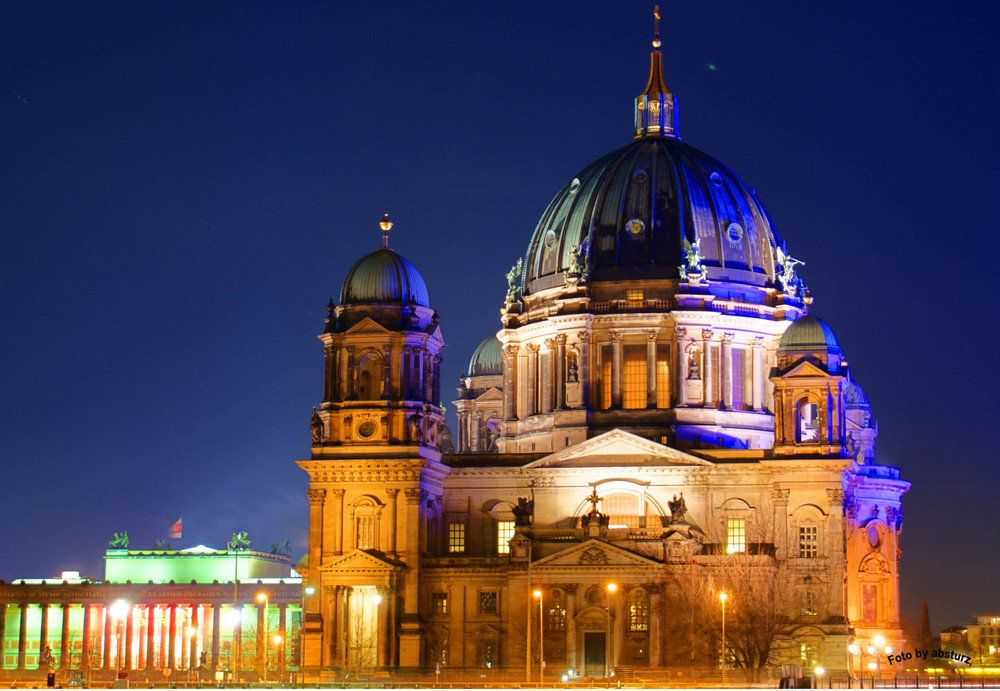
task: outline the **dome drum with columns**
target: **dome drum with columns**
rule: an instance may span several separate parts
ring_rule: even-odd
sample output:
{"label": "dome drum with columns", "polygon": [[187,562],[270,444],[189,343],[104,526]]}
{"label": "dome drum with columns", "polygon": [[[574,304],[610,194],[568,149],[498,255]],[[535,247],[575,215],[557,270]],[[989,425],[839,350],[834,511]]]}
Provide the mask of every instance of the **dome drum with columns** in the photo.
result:
{"label": "dome drum with columns", "polygon": [[[782,620],[768,665],[824,666],[832,675],[861,672],[848,647],[882,639],[900,650],[899,567],[902,495],[910,488],[897,469],[877,462],[871,403],[852,375],[832,328],[810,312],[812,301],[782,240],[752,189],[719,161],[680,141],[677,99],[666,87],[657,37],[646,89],[637,97],[632,143],[584,168],[557,193],[534,230],[526,253],[511,269],[498,332],[478,344],[458,385],[454,453],[449,453],[439,393],[439,368],[444,341],[421,274],[388,246],[389,218],[382,219],[383,246],[352,267],[320,337],[324,347],[324,397],[313,414],[311,459],[297,462],[309,474],[310,538],[303,578],[319,595],[306,599],[303,641],[306,668],[328,683],[361,666],[410,672],[525,674],[524,613],[538,606],[544,617],[547,667],[597,678],[624,666],[655,681],[662,667],[718,666],[718,651],[685,648],[697,636],[675,612],[692,605],[690,587],[726,588],[735,567],[745,569],[756,590],[779,594],[762,617]],[[754,593],[731,590],[733,607],[748,607]]]}

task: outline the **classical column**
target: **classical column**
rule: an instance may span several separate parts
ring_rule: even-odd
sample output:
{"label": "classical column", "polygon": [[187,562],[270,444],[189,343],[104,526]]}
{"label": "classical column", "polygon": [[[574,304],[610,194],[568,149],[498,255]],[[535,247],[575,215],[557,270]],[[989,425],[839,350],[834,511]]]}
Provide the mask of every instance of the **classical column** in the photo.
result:
{"label": "classical column", "polygon": [[27,626],[27,613],[28,603],[20,602],[19,607],[20,620],[19,627],[18,649],[17,664],[17,669],[21,670],[25,668],[27,644],[26,638]]}
{"label": "classical column", "polygon": [[[830,573],[846,573],[846,556],[842,547],[842,530],[844,530],[844,491],[838,487],[826,489],[829,505],[825,539],[823,544],[830,567]],[[845,612],[845,583],[833,578],[829,588],[829,606],[828,610],[830,614],[839,614]]]}
{"label": "classical column", "polygon": [[649,637],[649,665],[654,668],[660,666],[661,640],[661,634],[663,623],[663,616],[661,600],[661,586],[657,584],[646,587],[650,599],[649,606],[650,639]]}
{"label": "classical column", "polygon": [[531,416],[538,412],[538,357],[539,345],[531,343],[526,345],[527,351],[526,380],[526,416]]}
{"label": "classical column", "polygon": [[324,401],[333,400],[334,396],[335,370],[335,362],[334,349],[330,346],[323,347],[324,359]]}
{"label": "classical column", "polygon": [[192,668],[198,665],[197,655],[198,641],[199,615],[199,605],[194,602],[191,606],[191,612],[189,638],[188,669]]}
{"label": "classical column", "polygon": [[[134,613],[135,607],[130,605],[126,616],[124,648],[124,664],[120,666],[125,670],[131,670],[132,666],[131,662],[132,658]],[[119,651],[119,656],[121,655],[121,651]]]}
{"label": "classical column", "polygon": [[323,504],[326,493],[326,489],[308,489],[307,494],[309,502],[309,532],[308,563],[309,567],[308,576],[308,584],[314,587],[318,587],[318,569],[321,565],[323,552],[328,551],[329,546],[323,544],[325,537],[323,527]]}
{"label": "classical column", "polygon": [[82,638],[81,669],[88,669],[90,666],[91,644],[91,629],[92,605],[88,603],[83,603],[83,625]]}
{"label": "classical column", "polygon": [[176,664],[176,641],[177,619],[177,605],[172,602],[169,606],[169,630],[168,662],[166,666],[173,670]]}
{"label": "classical column", "polygon": [[332,635],[331,643],[323,646],[323,666],[345,664],[346,660],[344,653],[346,642],[343,635],[344,629],[343,598],[344,586],[334,586],[323,589],[328,602],[327,606],[328,612],[327,620],[331,622],[333,632],[324,631],[324,636]]}
{"label": "classical column", "polygon": [[405,575],[404,598],[404,613],[408,615],[418,615],[419,542],[420,514],[420,503],[423,491],[417,488],[404,489],[406,512],[404,518],[406,529],[405,560],[407,567]]}
{"label": "classical column", "polygon": [[211,669],[214,671],[219,664],[220,642],[221,604],[215,603],[211,605],[212,609],[211,634]]}
{"label": "classical column", "polygon": [[386,399],[392,399],[391,388],[392,381],[391,374],[392,370],[391,365],[391,345],[386,345],[381,348],[383,367],[383,381],[382,394],[381,398]]}
{"label": "classical column", "polygon": [[102,635],[103,643],[102,650],[103,656],[102,665],[102,669],[111,669],[111,654],[112,620],[110,614],[110,606],[107,604],[102,604],[103,613],[102,622]]}
{"label": "classical column", "polygon": [[39,643],[39,652],[41,653],[48,645],[48,635],[49,603],[44,602],[40,604],[41,610],[41,623]]}
{"label": "classical column", "polygon": [[675,368],[677,385],[674,400],[675,407],[681,407],[685,405],[685,380],[687,372],[687,366],[684,350],[684,339],[686,335],[686,328],[678,327],[675,331],[676,355],[676,366]]}
{"label": "classical column", "polygon": [[504,414],[505,420],[517,420],[518,407],[517,402],[520,388],[519,384],[518,357],[519,345],[505,345],[503,349],[504,394]]}
{"label": "classical column", "polygon": [[722,355],[722,382],[723,408],[728,410],[732,408],[732,349],[731,345],[733,337],[733,333],[724,333],[721,338]]}
{"label": "classical column", "polygon": [[565,387],[566,377],[565,373],[566,353],[566,346],[567,338],[566,334],[558,334],[555,338],[556,346],[554,376],[555,400],[555,409],[560,410],[565,409]]}
{"label": "classical column", "polygon": [[264,604],[258,603],[257,608],[256,640],[255,647],[256,657],[261,668],[266,670],[267,652],[267,641],[265,638],[265,633],[267,612]]}
{"label": "classical column", "polygon": [[377,628],[376,641],[376,663],[378,667],[383,667],[389,664],[388,659],[388,639],[390,634],[389,627],[389,588],[382,587],[377,590],[380,600],[377,606],[376,623]]}
{"label": "classical column", "polygon": [[344,500],[345,490],[338,488],[330,491],[334,498],[333,515],[333,554],[343,554],[344,533],[346,528],[344,520]]}
{"label": "classical column", "polygon": [[572,584],[563,587],[566,594],[566,646],[567,666],[571,669],[577,670],[579,676],[583,677],[583,670],[579,668],[577,657],[576,601],[577,588],[576,584]]}
{"label": "classical column", "polygon": [[[6,653],[6,641],[5,637],[6,633],[5,628],[7,606],[5,602],[0,602],[0,668],[2,668],[3,662],[3,657]],[[64,636],[62,640],[66,641],[66,636]]]}
{"label": "classical column", "polygon": [[621,333],[616,331],[611,331],[609,334],[611,340],[612,352],[612,384],[611,388],[612,394],[612,408],[619,409],[622,407],[622,352]]}
{"label": "classical column", "polygon": [[394,556],[396,552],[397,538],[397,514],[398,510],[397,501],[399,490],[398,488],[387,488],[386,490],[388,509],[388,530],[387,553]]}
{"label": "classical column", "polygon": [[751,341],[752,355],[752,407],[754,411],[762,411],[763,386],[762,353],[763,337],[757,336]]}
{"label": "classical column", "polygon": [[774,508],[773,521],[775,536],[776,559],[780,561],[798,555],[789,554],[789,549],[787,529],[787,508],[790,490],[777,488],[772,488],[771,492]]}
{"label": "classical column", "polygon": [[702,350],[703,356],[702,374],[703,384],[703,405],[707,408],[711,408],[715,406],[713,379],[712,356],[712,344],[713,328],[703,328],[701,333],[703,342]]}
{"label": "classical column", "polygon": [[593,369],[591,359],[591,350],[589,347],[591,336],[590,331],[582,330],[577,333],[579,353],[577,378],[581,386],[581,407],[586,408],[594,403],[590,398],[591,394],[593,379],[592,375]]}
{"label": "classical column", "polygon": [[347,399],[348,395],[347,386],[348,366],[345,348],[341,347],[337,349],[337,368],[336,397],[338,401],[343,401]]}
{"label": "classical column", "polygon": [[[70,668],[69,628],[70,610],[72,606],[68,603],[62,604],[62,618],[60,656],[60,667],[65,670]],[[0,604],[0,642],[4,641],[3,627],[4,609]]]}
{"label": "classical column", "polygon": [[155,605],[150,603],[147,607],[146,636],[146,654],[144,662],[144,666],[146,670],[155,669],[156,665],[155,650]]}
{"label": "classical column", "polygon": [[656,408],[657,398],[657,375],[656,366],[657,332],[653,329],[649,329],[644,332],[647,340],[646,374],[647,376],[647,402],[646,407],[651,409]]}
{"label": "classical column", "polygon": [[278,605],[278,634],[282,642],[278,648],[278,652],[279,658],[278,663],[278,667],[281,671],[285,671],[287,652],[287,631],[286,627],[287,609],[287,605],[283,603]]}
{"label": "classical column", "polygon": [[543,362],[547,361],[547,366],[540,366],[539,387],[539,391],[541,403],[541,413],[548,413],[552,411],[555,385],[555,371],[556,349],[555,339],[547,339],[545,342],[547,349],[547,357],[539,358]]}

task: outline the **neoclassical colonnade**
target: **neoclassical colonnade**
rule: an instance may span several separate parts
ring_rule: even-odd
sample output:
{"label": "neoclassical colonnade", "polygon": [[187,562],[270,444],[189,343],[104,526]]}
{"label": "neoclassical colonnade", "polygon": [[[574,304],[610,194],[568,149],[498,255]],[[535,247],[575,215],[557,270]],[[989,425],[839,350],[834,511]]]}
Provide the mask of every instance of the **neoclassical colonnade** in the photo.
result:
{"label": "neoclassical colonnade", "polygon": [[[21,670],[49,667],[86,670],[140,670],[193,669],[205,664],[212,670],[232,667],[233,650],[240,650],[241,669],[264,669],[265,658],[269,670],[298,665],[296,654],[301,618],[301,596],[299,583],[241,583],[235,593],[232,584],[148,585],[97,583],[26,583],[0,584],[0,648],[3,652],[0,669]],[[233,616],[235,600],[241,615],[238,620]]]}

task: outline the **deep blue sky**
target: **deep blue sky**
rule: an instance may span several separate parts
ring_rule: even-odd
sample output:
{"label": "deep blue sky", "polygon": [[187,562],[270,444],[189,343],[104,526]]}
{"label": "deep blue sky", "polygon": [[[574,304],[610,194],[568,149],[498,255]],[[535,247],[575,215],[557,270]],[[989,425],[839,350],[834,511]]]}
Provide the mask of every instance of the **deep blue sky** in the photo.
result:
{"label": "deep blue sky", "polygon": [[[292,462],[308,454],[310,411],[322,394],[320,333],[326,305],[354,261],[381,242],[376,224],[385,210],[397,221],[390,244],[422,270],[447,341],[444,394],[449,397],[477,342],[497,328],[507,268],[524,252],[538,218],[555,192],[583,166],[630,140],[632,100],[647,78],[652,3],[591,1],[496,3],[3,3],[0,9],[1,292],[3,307],[0,457],[2,468],[0,578],[53,576],[65,568],[103,575],[102,552],[113,531],[128,530],[135,547],[149,547],[182,514],[186,530],[182,545],[223,545],[234,530],[247,529],[257,548],[288,538],[300,557],[307,542],[306,476]],[[696,1],[662,5],[666,81],[679,96],[683,139],[727,164],[757,190],[817,300],[813,310],[832,324],[880,423],[879,456],[915,484],[904,500],[903,610],[911,616],[927,596],[934,629],[969,619],[973,611],[996,609],[997,394],[995,271],[1000,245],[993,217],[1000,191],[997,180],[1000,65],[993,3],[902,2],[858,3]]]}

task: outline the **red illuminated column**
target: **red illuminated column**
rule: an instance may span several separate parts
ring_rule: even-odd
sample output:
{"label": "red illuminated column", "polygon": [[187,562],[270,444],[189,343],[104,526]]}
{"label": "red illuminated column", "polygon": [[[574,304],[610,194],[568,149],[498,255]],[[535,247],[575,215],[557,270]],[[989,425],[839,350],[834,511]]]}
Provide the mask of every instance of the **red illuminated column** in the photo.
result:
{"label": "red illuminated column", "polygon": [[151,604],[147,606],[146,637],[146,653],[144,663],[144,668],[148,670],[156,668],[155,651],[155,605]]}
{"label": "red illuminated column", "polygon": [[82,648],[81,661],[80,665],[81,669],[85,669],[90,666],[91,644],[91,630],[92,606],[88,603],[83,603],[83,617]]}
{"label": "red illuminated column", "polygon": [[111,655],[112,620],[110,614],[110,606],[105,603],[102,607],[102,637],[103,643],[102,650],[103,654],[102,669],[112,669]]}
{"label": "red illuminated column", "polygon": [[168,659],[166,667],[173,669],[176,663],[176,625],[177,605],[173,603],[169,605],[169,622],[168,645]]}
{"label": "red illuminated column", "polygon": [[197,604],[191,605],[191,611],[189,631],[189,646],[188,667],[189,669],[197,666],[198,654],[198,638],[199,614],[199,608]]}

